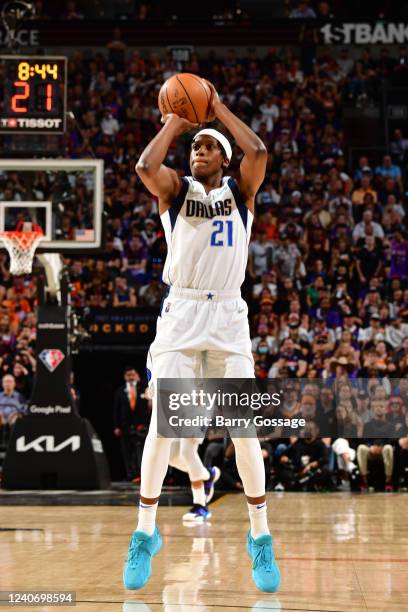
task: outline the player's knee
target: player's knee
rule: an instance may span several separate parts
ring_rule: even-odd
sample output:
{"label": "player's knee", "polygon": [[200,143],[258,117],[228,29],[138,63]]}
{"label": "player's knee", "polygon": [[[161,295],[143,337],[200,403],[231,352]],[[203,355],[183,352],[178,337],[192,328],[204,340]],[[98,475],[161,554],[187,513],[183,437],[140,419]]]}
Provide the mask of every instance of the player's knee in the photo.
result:
{"label": "player's knee", "polygon": [[194,457],[197,452],[198,445],[197,444],[195,440],[184,439],[186,440],[182,440],[182,443],[180,447],[180,455],[181,459],[188,462]]}

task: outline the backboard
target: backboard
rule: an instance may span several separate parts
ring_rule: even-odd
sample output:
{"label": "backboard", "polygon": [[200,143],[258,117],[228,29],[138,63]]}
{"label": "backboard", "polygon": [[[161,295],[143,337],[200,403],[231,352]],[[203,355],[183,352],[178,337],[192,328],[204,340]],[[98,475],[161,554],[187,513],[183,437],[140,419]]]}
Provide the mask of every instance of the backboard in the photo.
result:
{"label": "backboard", "polygon": [[[72,252],[90,252],[101,247],[102,237],[103,193],[103,160],[33,159],[0,159],[0,231],[8,231],[19,230],[25,222],[30,222],[41,228],[44,238],[36,251],[40,252],[59,252],[68,254]],[[5,246],[0,241],[0,247]]]}

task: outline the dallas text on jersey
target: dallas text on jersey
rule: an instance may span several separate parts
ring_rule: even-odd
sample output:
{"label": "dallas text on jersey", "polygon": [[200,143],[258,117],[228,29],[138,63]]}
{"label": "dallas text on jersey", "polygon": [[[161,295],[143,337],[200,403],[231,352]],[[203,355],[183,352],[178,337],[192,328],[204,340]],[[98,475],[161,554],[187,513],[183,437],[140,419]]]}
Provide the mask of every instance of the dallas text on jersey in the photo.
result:
{"label": "dallas text on jersey", "polygon": [[186,204],[186,216],[189,217],[195,216],[209,219],[218,216],[227,216],[231,215],[232,209],[231,203],[231,199],[220,200],[213,203],[213,205],[208,205],[203,202],[197,200],[187,199]]}

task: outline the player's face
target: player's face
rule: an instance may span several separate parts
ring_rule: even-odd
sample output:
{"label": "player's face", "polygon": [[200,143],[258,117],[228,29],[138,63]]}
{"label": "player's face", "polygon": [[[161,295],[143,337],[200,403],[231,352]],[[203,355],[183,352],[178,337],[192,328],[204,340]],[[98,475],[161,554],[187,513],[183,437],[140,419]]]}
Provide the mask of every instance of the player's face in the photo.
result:
{"label": "player's face", "polygon": [[190,166],[193,177],[197,179],[204,179],[218,173],[221,169],[225,160],[223,156],[217,140],[210,136],[204,135],[193,140],[190,158]]}

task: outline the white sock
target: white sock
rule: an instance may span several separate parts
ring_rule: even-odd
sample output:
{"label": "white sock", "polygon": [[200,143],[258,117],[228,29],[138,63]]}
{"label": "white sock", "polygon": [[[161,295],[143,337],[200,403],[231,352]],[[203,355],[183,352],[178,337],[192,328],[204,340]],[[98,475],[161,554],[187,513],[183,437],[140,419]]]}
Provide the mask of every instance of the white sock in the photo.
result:
{"label": "white sock", "polygon": [[139,506],[138,522],[136,530],[146,532],[150,537],[153,533],[155,528],[155,523],[157,510],[158,506],[158,502],[152,505],[145,504],[140,501]]}
{"label": "white sock", "polygon": [[191,487],[193,496],[193,504],[198,504],[202,506],[206,506],[205,492],[204,488],[204,484],[202,484],[199,488]]}
{"label": "white sock", "polygon": [[355,463],[351,462],[350,461],[347,465],[347,471],[348,473],[352,473],[355,468],[357,467]]}
{"label": "white sock", "polygon": [[267,510],[266,501],[259,504],[247,504],[248,508],[251,528],[251,536],[255,539],[262,535],[270,534],[270,533],[267,521]]}

